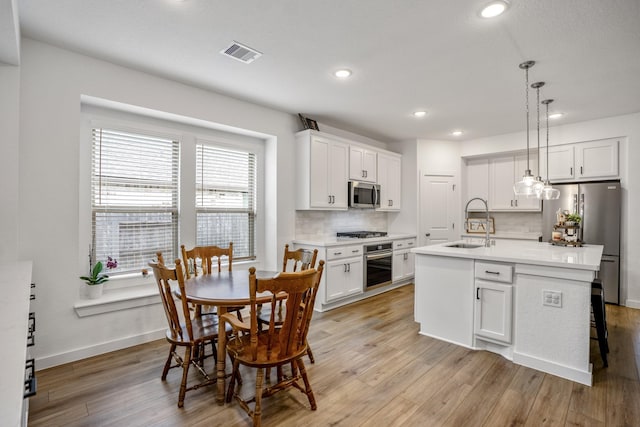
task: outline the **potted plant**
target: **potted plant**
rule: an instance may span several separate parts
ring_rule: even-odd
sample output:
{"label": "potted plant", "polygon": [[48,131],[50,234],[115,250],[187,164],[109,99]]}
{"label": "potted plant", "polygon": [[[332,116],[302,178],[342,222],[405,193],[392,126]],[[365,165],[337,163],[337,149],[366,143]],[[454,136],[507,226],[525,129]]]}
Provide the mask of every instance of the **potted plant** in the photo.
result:
{"label": "potted plant", "polygon": [[577,225],[581,222],[581,218],[579,214],[571,213],[573,214],[568,214],[565,219],[565,225],[570,226]]}
{"label": "potted plant", "polygon": [[[103,285],[109,279],[108,275],[103,273],[104,264],[100,261],[91,266],[91,260],[90,262],[90,276],[80,276],[80,279],[85,281],[85,282],[88,287],[88,295],[90,299],[94,299],[98,298],[102,295]],[[106,263],[107,269],[115,269],[118,265],[117,260],[109,256]]]}

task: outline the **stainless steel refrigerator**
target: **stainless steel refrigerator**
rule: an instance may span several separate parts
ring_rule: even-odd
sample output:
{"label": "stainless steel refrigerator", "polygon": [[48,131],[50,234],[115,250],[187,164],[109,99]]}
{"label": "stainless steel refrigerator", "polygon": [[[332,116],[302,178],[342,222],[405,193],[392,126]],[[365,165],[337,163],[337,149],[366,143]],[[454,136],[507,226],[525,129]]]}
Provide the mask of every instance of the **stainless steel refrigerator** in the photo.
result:
{"label": "stainless steel refrigerator", "polygon": [[603,257],[598,275],[603,284],[606,302],[619,304],[620,229],[621,217],[621,190],[619,181],[606,181],[602,182],[573,184],[554,184],[553,187],[559,189],[561,194],[558,200],[543,201],[543,241],[549,241],[556,221],[556,213],[558,209],[567,210],[571,213],[578,213],[582,218],[579,239],[586,244],[593,244],[604,245]]}

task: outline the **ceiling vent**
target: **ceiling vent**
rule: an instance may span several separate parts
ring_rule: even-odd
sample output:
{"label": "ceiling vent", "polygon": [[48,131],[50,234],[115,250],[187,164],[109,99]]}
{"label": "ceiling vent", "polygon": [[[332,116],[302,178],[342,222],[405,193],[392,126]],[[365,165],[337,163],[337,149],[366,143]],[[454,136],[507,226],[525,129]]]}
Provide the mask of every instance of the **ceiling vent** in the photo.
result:
{"label": "ceiling vent", "polygon": [[235,59],[247,64],[252,62],[263,54],[247,46],[234,41],[230,46],[222,50],[221,53]]}

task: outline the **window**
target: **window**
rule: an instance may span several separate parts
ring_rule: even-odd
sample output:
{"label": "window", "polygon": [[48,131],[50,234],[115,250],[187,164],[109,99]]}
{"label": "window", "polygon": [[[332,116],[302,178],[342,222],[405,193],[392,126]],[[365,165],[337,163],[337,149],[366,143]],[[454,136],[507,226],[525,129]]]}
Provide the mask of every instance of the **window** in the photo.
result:
{"label": "window", "polygon": [[161,250],[166,259],[176,259],[178,236],[179,142],[156,136],[131,133],[112,129],[94,128],[92,134],[91,198],[92,202],[92,258],[97,261],[104,261],[110,256],[118,259],[117,273],[138,272]]}
{"label": "window", "polygon": [[255,238],[256,196],[256,154],[245,151],[239,151],[203,144],[196,144],[196,245],[215,245],[226,248],[229,242],[233,242],[234,259],[256,259]]}

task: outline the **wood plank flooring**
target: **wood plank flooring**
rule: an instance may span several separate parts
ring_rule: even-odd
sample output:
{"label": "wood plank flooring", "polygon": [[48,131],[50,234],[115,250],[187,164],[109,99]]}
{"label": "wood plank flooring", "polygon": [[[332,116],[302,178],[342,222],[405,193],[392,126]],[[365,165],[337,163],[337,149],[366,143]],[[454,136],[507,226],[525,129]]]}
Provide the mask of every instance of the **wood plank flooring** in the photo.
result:
{"label": "wood plank flooring", "polygon": [[[640,311],[616,306],[607,306],[610,351],[608,368],[602,368],[596,341],[592,341],[591,358],[594,365],[594,387],[587,387],[514,364],[493,353],[469,350],[419,335],[418,326],[413,320],[413,286],[407,286],[327,313],[315,313],[309,338],[316,360],[315,364],[306,363],[318,406],[318,411],[310,411],[305,395],[294,389],[263,400],[263,425],[269,426],[640,426]],[[159,379],[168,351],[166,340],[149,343],[37,372],[38,394],[30,400],[29,426],[250,426],[250,420],[235,403],[219,406],[215,402],[215,386],[187,392],[184,409],[176,408],[181,373],[177,369],[170,370],[166,383]],[[244,371],[242,394],[253,395],[254,371]],[[213,362],[209,361],[206,369],[213,371]]]}

